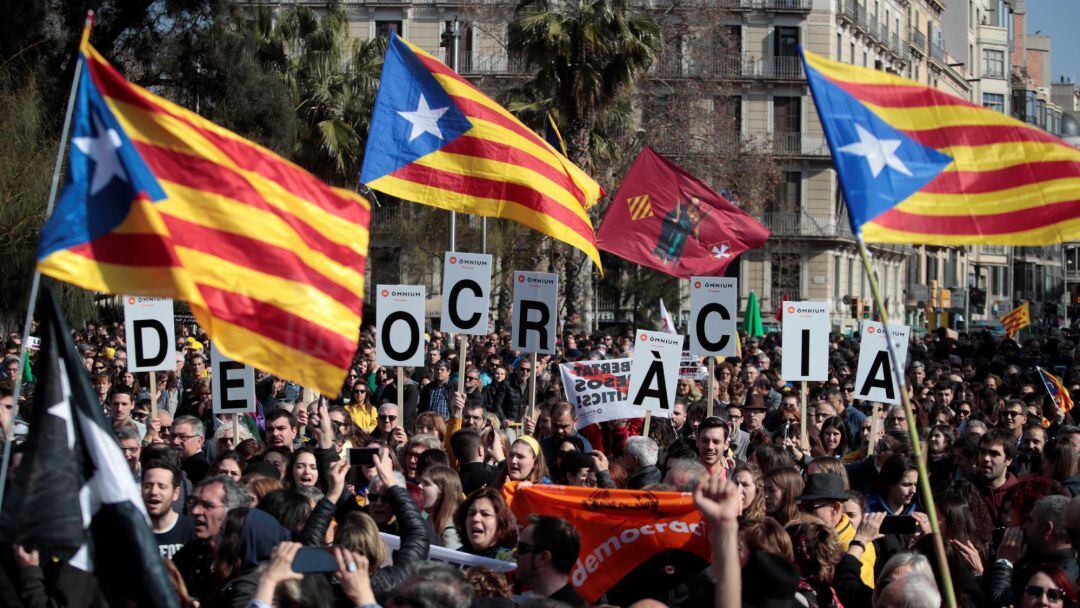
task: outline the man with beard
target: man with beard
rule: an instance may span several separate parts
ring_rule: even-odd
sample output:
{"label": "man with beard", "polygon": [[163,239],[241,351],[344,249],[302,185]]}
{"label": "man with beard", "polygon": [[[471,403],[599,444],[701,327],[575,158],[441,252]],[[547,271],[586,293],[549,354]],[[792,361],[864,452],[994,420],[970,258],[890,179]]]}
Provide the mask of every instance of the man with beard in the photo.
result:
{"label": "man with beard", "polygon": [[172,507],[179,498],[181,491],[181,472],[162,461],[152,461],[147,463],[142,477],[141,492],[162,557],[170,560],[181,548],[195,537],[194,521],[189,517],[176,512]]}
{"label": "man with beard", "polygon": [[1003,429],[992,429],[980,439],[975,469],[977,484],[997,526],[1002,525],[1003,515],[1000,511],[1001,504],[1007,491],[1018,483],[1018,479],[1008,471],[1016,455],[1016,443],[1011,434]]}
{"label": "man with beard", "polygon": [[187,502],[187,510],[194,523],[194,538],[174,554],[173,561],[185,582],[190,595],[200,600],[202,605],[209,605],[214,564],[220,544],[223,525],[230,511],[250,505],[251,495],[236,481],[227,475],[217,475],[204,480],[196,486]]}

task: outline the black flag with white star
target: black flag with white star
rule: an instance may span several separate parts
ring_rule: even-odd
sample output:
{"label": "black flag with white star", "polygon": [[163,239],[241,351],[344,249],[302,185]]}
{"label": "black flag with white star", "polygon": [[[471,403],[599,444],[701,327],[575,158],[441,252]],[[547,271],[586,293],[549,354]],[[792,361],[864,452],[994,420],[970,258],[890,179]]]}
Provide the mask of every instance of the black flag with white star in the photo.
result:
{"label": "black flag with white star", "polygon": [[151,530],[138,487],[98,403],[55,297],[45,286],[36,310],[42,339],[36,370],[38,383],[30,416],[30,431],[22,459],[0,514],[0,539],[64,558],[73,566],[94,574],[112,606],[134,601],[135,605],[174,608],[180,606]]}

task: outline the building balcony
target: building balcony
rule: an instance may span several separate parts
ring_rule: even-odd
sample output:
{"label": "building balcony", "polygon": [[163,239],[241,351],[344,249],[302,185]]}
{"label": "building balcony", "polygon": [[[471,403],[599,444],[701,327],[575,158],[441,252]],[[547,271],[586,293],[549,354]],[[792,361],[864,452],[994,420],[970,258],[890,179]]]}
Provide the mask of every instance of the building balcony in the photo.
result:
{"label": "building balcony", "polygon": [[945,51],[943,47],[935,43],[931,43],[930,48],[930,59],[945,67]]}
{"label": "building balcony", "polygon": [[910,32],[909,43],[911,48],[916,50],[924,56],[926,55],[927,41],[925,34],[917,29],[912,29]]}
{"label": "building balcony", "polygon": [[467,55],[460,57],[461,67],[457,70],[460,75],[508,75],[519,76],[528,73],[523,60],[502,56],[488,56],[472,57]]}
{"label": "building balcony", "polygon": [[824,136],[793,132],[774,132],[771,137],[771,148],[774,155],[781,157],[829,157],[829,150]]}
{"label": "building balcony", "polygon": [[803,63],[799,57],[776,57],[758,58],[748,53],[714,56],[698,56],[686,57],[676,54],[662,56],[655,65],[654,74],[661,77],[675,78],[686,77],[746,80],[755,80],[800,81],[804,79]]}
{"label": "building balcony", "polygon": [[787,11],[809,12],[812,7],[812,0],[715,0],[717,7],[734,10]]}
{"label": "building balcony", "polygon": [[838,218],[831,218],[811,214],[805,211],[767,211],[762,214],[761,221],[775,237],[839,238],[854,238],[849,225]]}

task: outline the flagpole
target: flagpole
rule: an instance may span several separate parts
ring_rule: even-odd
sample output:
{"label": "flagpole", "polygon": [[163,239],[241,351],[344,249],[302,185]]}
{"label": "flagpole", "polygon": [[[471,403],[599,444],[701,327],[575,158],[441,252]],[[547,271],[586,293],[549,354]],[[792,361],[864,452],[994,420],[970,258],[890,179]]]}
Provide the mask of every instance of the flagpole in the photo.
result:
{"label": "flagpole", "polygon": [[[947,608],[957,608],[951,576],[926,466],[923,456],[917,424],[907,390],[904,370],[900,368],[895,346],[888,332],[888,314],[883,302],[877,281],[872,270],[869,254],[861,232],[855,235],[864,270],[867,276],[882,325],[886,328],[886,344],[901,398],[912,443],[913,455],[918,472],[919,493],[925,507],[933,535],[935,553],[940,571],[941,584]],[[871,435],[870,442],[874,443],[875,437]]]}
{"label": "flagpole", "polygon": [[[18,412],[22,386],[22,366],[24,366],[31,325],[41,282],[41,274],[35,265],[23,327],[19,352],[20,380],[14,383],[12,400],[13,406],[13,414],[5,432],[2,460],[0,464],[0,514],[3,504],[11,454],[15,417]],[[46,222],[54,207],[59,188],[60,177],[70,132],[70,127],[75,105],[77,90],[84,62],[80,51],[76,64],[63,123],[60,143],[54,164],[54,168],[45,215]],[[94,19],[94,11],[87,12],[81,39],[82,44],[88,40]]]}

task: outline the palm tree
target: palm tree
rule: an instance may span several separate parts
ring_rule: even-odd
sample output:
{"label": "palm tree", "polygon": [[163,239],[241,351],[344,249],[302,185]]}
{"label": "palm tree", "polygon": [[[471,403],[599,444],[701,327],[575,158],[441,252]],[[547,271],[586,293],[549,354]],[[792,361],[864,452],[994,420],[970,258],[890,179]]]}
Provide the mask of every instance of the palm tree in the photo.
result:
{"label": "palm tree", "polygon": [[[570,160],[586,171],[595,174],[600,168],[594,160],[609,160],[613,147],[607,138],[593,138],[607,126],[624,124],[634,86],[659,54],[661,46],[660,26],[650,16],[632,9],[626,0],[520,0],[509,29],[508,44],[510,52],[522,58],[534,76],[518,93],[533,103],[535,109],[551,109],[562,125]],[[571,248],[563,257],[562,265],[565,318],[569,324],[584,323],[591,330],[588,307],[592,302],[592,280],[584,254]]]}
{"label": "palm tree", "polygon": [[279,75],[289,90],[299,123],[292,159],[329,183],[348,187],[356,186],[385,51],[385,41],[379,38],[365,41],[349,38],[347,16],[337,5],[330,5],[321,17],[305,6],[294,5],[275,12],[265,8],[257,10],[254,25],[259,42],[259,58]]}

